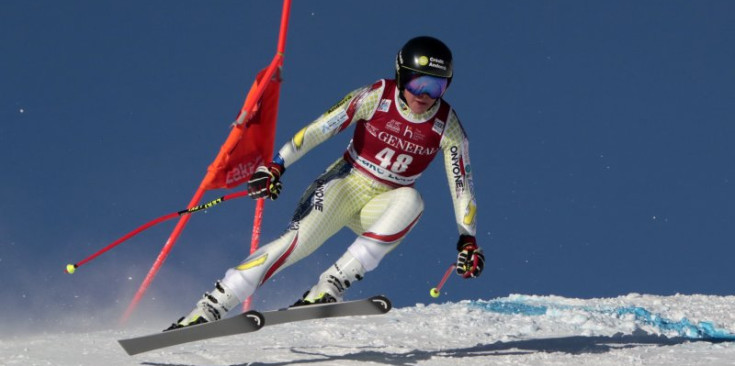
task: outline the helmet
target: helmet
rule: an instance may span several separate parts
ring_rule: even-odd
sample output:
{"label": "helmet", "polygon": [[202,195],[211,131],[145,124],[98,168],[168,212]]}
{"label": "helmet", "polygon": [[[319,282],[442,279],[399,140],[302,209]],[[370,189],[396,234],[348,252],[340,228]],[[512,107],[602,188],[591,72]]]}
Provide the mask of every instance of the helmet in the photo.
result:
{"label": "helmet", "polygon": [[453,75],[452,58],[452,54],[449,48],[441,41],[435,38],[427,36],[420,36],[410,40],[401,48],[396,57],[395,72],[396,70],[396,82],[399,90],[405,89],[405,83],[409,81],[408,74],[420,74],[446,78],[450,83]]}

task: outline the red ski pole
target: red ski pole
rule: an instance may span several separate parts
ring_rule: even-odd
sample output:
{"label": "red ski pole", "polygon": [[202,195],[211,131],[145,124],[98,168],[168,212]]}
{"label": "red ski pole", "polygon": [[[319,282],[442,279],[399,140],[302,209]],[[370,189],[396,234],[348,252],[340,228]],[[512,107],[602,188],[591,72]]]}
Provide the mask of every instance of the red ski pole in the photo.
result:
{"label": "red ski pole", "polygon": [[192,213],[210,208],[226,200],[242,197],[248,194],[247,190],[226,195],[207,203],[187,209],[165,215],[151,221],[141,226],[130,232],[81,261],[74,264],[68,264],[66,267],[65,272],[69,274],[73,274],[77,268],[83,265],[131,238],[141,232],[157,224],[179,216]]}
{"label": "red ski pole", "polygon": [[443,286],[447,280],[452,271],[456,268],[456,264],[451,264],[445,273],[438,285],[430,290],[430,295],[435,298],[439,297],[440,295],[440,291]]}

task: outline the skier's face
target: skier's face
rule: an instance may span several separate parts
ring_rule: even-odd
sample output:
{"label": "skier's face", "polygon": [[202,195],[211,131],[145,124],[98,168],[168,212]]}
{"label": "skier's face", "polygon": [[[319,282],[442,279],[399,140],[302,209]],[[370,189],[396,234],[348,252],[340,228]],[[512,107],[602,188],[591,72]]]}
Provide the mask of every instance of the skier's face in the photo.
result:
{"label": "skier's face", "polygon": [[433,99],[427,94],[415,95],[410,92],[406,89],[403,90],[403,95],[409,107],[414,114],[421,114],[425,112],[435,103],[437,99]]}

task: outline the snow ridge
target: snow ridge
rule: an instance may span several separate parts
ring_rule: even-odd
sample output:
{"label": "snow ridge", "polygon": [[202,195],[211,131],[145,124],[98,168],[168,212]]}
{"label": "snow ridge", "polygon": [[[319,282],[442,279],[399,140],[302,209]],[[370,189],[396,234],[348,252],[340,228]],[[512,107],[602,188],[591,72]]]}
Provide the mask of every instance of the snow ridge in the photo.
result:
{"label": "snow ridge", "polygon": [[718,328],[712,321],[700,321],[695,324],[685,317],[678,320],[671,320],[640,306],[626,306],[610,308],[601,308],[597,306],[577,306],[560,304],[549,301],[534,300],[521,296],[514,296],[513,298],[499,299],[488,301],[474,301],[468,305],[489,311],[504,314],[518,314],[528,316],[540,316],[552,312],[576,311],[605,314],[621,320],[631,315],[636,323],[653,327],[663,334],[669,334],[674,333],[679,336],[691,339],[701,339],[715,341],[735,341],[735,334],[725,329]]}

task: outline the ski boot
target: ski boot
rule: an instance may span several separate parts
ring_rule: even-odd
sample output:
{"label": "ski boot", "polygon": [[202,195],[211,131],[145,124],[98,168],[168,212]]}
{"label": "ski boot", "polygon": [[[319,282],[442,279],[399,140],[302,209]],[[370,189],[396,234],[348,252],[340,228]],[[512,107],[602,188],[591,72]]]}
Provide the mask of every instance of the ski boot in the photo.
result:
{"label": "ski boot", "polygon": [[326,292],[321,293],[316,296],[310,296],[310,291],[306,291],[303,295],[301,299],[297,300],[291,307],[296,307],[300,306],[320,304],[329,303],[334,303],[338,302],[337,298]]}
{"label": "ski boot", "polygon": [[221,319],[230,310],[242,302],[237,297],[233,295],[231,290],[218,281],[215,285],[215,289],[210,293],[205,293],[202,299],[198,301],[193,310],[186,316],[181,318],[175,323],[165,330],[166,331],[193,325],[201,324]]}
{"label": "ski boot", "polygon": [[305,292],[301,299],[292,305],[292,307],[318,304],[342,302],[345,291],[356,281],[362,280],[366,271],[362,265],[351,253],[347,252],[333,265],[330,268],[320,275],[319,282],[309,290]]}

